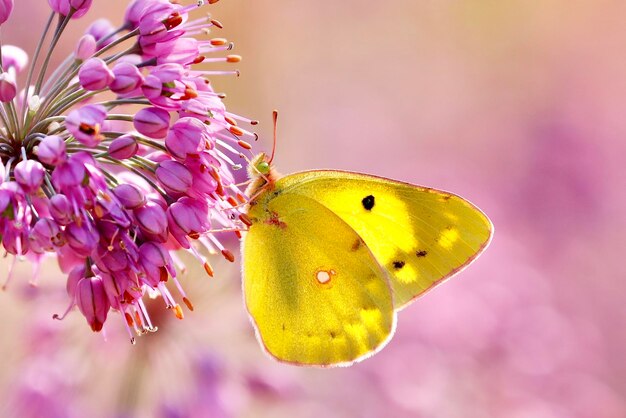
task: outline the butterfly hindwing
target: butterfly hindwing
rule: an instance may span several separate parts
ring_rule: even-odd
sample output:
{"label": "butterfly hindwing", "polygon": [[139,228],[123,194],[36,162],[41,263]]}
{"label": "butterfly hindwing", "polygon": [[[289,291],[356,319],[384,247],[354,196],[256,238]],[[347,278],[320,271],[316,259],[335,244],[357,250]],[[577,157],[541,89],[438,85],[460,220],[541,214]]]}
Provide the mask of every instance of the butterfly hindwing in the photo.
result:
{"label": "butterfly hindwing", "polygon": [[347,364],[374,352],[388,340],[393,332],[395,319],[391,290],[386,272],[378,263],[359,235],[344,221],[324,206],[305,196],[285,193],[270,198],[258,197],[257,201],[264,203],[251,208],[248,214],[253,221],[243,244],[244,288],[246,306],[255,324],[257,333],[268,352],[279,360],[297,364],[316,365]]}
{"label": "butterfly hindwing", "polygon": [[278,181],[277,186],[284,189],[286,193],[303,195],[323,205],[343,220],[360,235],[379,263],[387,270],[393,288],[395,305],[398,309],[467,265],[482,252],[490,240],[493,229],[491,222],[478,208],[459,196],[446,192],[363,174],[337,171],[310,171],[288,175]]}

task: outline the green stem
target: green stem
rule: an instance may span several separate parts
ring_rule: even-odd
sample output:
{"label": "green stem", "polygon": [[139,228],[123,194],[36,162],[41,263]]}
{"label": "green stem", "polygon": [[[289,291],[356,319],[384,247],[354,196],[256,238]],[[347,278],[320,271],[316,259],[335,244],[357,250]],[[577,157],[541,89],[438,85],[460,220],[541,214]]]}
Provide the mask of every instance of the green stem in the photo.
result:
{"label": "green stem", "polygon": [[36,48],[32,63],[29,69],[27,77],[27,81],[25,87],[25,92],[24,102],[22,108],[22,120],[25,120],[26,117],[27,107],[26,103],[28,99],[29,93],[29,87],[31,83],[36,63],[37,62],[42,49],[43,43],[51,26],[53,20],[56,13],[52,12],[47,22],[42,35],[39,40],[38,44]]}

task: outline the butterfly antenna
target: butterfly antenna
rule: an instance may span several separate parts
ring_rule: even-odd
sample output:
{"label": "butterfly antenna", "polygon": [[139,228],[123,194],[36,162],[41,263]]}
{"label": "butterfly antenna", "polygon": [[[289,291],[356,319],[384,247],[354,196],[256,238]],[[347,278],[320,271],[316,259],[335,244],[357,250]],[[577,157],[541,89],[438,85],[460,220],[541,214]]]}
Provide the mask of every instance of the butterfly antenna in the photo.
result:
{"label": "butterfly antenna", "polygon": [[277,127],[278,111],[274,109],[272,113],[273,117],[273,144],[272,153],[268,163],[271,164],[274,158],[276,149],[277,139]]}

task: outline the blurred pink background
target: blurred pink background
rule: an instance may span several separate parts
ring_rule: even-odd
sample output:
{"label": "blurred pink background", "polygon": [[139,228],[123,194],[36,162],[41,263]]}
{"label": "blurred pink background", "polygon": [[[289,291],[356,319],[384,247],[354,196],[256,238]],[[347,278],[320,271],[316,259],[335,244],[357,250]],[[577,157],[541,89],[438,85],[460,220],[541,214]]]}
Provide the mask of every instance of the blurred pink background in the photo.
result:
{"label": "blurred pink background", "polygon": [[[0,343],[0,415],[26,417],[294,417],[599,417],[626,417],[626,333],[625,284],[626,178],[623,167],[626,150],[626,54],[625,3],[620,1],[411,1],[377,2],[320,0],[315,2],[228,0],[208,8],[226,27],[211,34],[235,41],[242,77],[214,79],[215,86],[229,94],[226,103],[230,111],[261,120],[257,150],[271,149],[271,110],[280,109],[279,138],[276,165],[284,173],[313,168],[335,168],[365,172],[452,191],[470,199],[490,216],[497,230],[491,248],[469,269],[401,312],[396,336],[381,353],[353,367],[328,370],[304,369],[278,364],[264,355],[256,342],[242,302],[238,266],[214,261],[218,276],[210,281],[196,268],[183,281],[198,309],[180,323],[167,312],[155,319],[161,331],[129,345],[120,317],[109,318],[106,337],[92,333],[78,312],[61,323],[50,318],[65,309],[64,281],[51,262],[36,290],[27,285],[31,267],[22,262],[22,282],[0,296],[4,335]],[[18,44],[31,53],[49,11],[45,0],[18,0],[13,20],[2,27],[2,42]],[[69,53],[85,27],[98,16],[120,24],[126,1],[97,1],[87,16],[75,22],[64,37],[63,51]]]}

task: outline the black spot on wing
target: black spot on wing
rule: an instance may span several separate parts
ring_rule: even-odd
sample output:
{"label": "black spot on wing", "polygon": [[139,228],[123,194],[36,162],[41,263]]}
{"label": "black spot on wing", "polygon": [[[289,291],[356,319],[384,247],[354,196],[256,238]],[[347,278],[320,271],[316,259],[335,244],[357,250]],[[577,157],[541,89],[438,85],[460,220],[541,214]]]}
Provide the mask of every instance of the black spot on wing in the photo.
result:
{"label": "black spot on wing", "polygon": [[404,261],[394,261],[393,263],[394,269],[399,270],[404,267],[405,263]]}
{"label": "black spot on wing", "polygon": [[425,250],[420,250],[416,252],[416,256],[419,258],[421,258],[427,256],[428,252]]}
{"label": "black spot on wing", "polygon": [[372,195],[368,195],[362,199],[362,204],[365,209],[369,211],[371,211],[375,204],[375,197]]}

